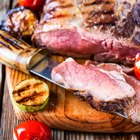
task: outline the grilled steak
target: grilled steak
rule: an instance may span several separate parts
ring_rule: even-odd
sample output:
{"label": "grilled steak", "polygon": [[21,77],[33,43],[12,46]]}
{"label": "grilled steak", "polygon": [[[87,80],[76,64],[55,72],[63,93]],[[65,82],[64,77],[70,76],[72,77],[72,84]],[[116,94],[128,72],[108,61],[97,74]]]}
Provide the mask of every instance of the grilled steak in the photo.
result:
{"label": "grilled steak", "polygon": [[73,0],[75,1],[65,0],[61,1],[57,0],[47,0],[44,9],[40,22],[33,35],[33,40],[38,47],[46,47],[54,53],[57,53],[70,56],[79,57],[91,57],[98,61],[119,62],[126,64],[134,64],[135,56],[140,53],[140,46],[139,48],[140,40],[140,34],[139,29],[140,21],[139,12],[140,2],[135,0],[131,1],[125,0],[102,0],[104,1],[98,0]]}
{"label": "grilled steak", "polygon": [[70,58],[65,61],[57,66],[52,70],[52,75],[51,75],[53,80],[60,84],[62,84],[69,90],[73,91],[75,95],[76,95],[90,103],[91,106],[96,109],[102,111],[109,112],[113,112],[122,110],[126,108],[130,108],[134,105],[135,101],[134,97],[135,95],[135,91],[132,86],[128,83],[126,81],[122,71],[119,70],[111,66],[112,67],[104,67],[100,65],[96,66],[92,64],[88,61],[86,61],[85,65],[81,65],[77,63],[71,58]]}
{"label": "grilled steak", "polygon": [[15,36],[17,37],[15,38],[23,39],[30,43],[31,43],[31,37],[39,20],[39,15],[38,13],[33,11],[28,8],[22,7],[16,7],[8,11],[4,17],[3,18],[0,25],[0,29],[4,30]]}

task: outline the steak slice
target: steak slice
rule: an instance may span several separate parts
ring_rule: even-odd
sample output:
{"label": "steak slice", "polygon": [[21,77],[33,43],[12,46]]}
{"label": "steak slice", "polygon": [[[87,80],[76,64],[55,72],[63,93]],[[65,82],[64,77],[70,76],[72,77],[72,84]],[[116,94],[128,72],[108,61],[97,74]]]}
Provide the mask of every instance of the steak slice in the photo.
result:
{"label": "steak slice", "polygon": [[109,70],[108,71],[101,68],[92,64],[88,61],[83,65],[81,65],[77,63],[71,58],[70,58],[65,61],[57,66],[52,70],[52,74],[51,76],[54,81],[60,84],[63,84],[66,88],[67,89],[73,91],[75,95],[81,98],[90,103],[91,106],[96,109],[102,111],[107,112],[111,112],[120,111],[133,106],[135,102],[135,91],[131,85],[127,83],[122,73],[118,71],[112,70],[113,71]]}
{"label": "steak slice", "polygon": [[[130,119],[131,119],[133,123],[139,123],[140,125],[140,81],[136,79],[137,78],[131,75],[127,75],[123,73],[124,76],[127,83],[128,83],[132,86],[135,91],[136,95],[135,96],[135,102],[134,106],[126,109],[125,111]],[[100,65],[100,67],[108,70],[111,69],[109,70],[113,69],[118,71],[122,71],[122,69],[117,65],[113,65],[103,64],[105,65]]]}
{"label": "steak slice", "polygon": [[[135,97],[135,104],[134,102],[133,106],[127,107],[125,110],[126,115],[127,113],[128,118],[132,120],[133,123],[139,123],[140,125],[140,81],[136,79],[137,78],[133,76],[130,71],[125,69],[127,68],[123,68],[118,65],[114,64],[101,64],[97,66],[103,69],[109,71],[113,71],[111,70],[117,71],[123,73],[124,79],[125,77],[126,82],[130,84],[133,88],[134,89],[136,94]],[[128,71],[128,74],[126,74],[121,71],[125,71],[127,73]]]}
{"label": "steak slice", "polygon": [[134,1],[122,0],[102,0],[104,1],[98,0],[72,0],[74,1],[66,0],[61,1],[57,0],[47,0],[43,12],[42,17],[39,24],[36,29],[32,38],[37,47],[43,47],[47,48],[52,51],[52,53],[60,54],[75,57],[91,57],[97,61],[123,63],[127,65],[132,65],[135,60],[135,56],[140,54],[139,40],[140,36],[139,21],[140,17],[139,16],[139,1],[133,0]]}
{"label": "steak slice", "polygon": [[136,77],[131,76],[127,76],[126,79],[127,82],[131,84],[131,86],[135,89],[136,93],[136,101],[135,105],[131,108],[130,107],[127,111],[127,113],[129,117],[132,121],[134,123],[139,123],[140,125],[140,81],[135,78]]}

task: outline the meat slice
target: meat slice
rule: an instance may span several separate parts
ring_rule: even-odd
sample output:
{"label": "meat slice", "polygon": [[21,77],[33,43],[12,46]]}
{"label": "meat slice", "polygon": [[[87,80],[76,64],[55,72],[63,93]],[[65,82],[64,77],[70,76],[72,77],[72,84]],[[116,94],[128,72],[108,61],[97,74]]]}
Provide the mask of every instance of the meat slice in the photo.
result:
{"label": "meat slice", "polygon": [[140,54],[140,43],[139,13],[139,4],[140,2],[135,0],[131,1],[125,0],[102,0],[104,1],[96,0],[72,0],[74,1],[66,0],[61,1],[57,0],[47,0],[43,12],[42,17],[38,26],[36,29],[32,38],[34,42],[37,47],[44,47],[48,49],[53,53],[71,56],[74,57],[90,57],[98,61],[122,63],[128,65],[133,65],[135,60],[135,56]]}
{"label": "meat slice", "polygon": [[[124,108],[126,115],[127,113],[128,118],[132,120],[133,123],[139,123],[140,125],[140,81],[136,79],[137,78],[133,76],[130,71],[132,70],[130,68],[129,70],[120,66],[116,64],[108,64],[103,63],[101,64],[100,64],[97,66],[105,70],[110,71],[116,71],[123,74],[124,77],[127,83],[131,85],[135,91],[136,95],[135,96],[135,103],[131,106],[127,106],[127,108]],[[126,73],[130,73],[132,75],[126,74]],[[123,72],[127,72],[125,73]]]}
{"label": "meat slice", "polygon": [[57,66],[52,70],[52,74],[51,76],[54,81],[60,84],[62,84],[69,90],[73,91],[75,95],[89,102],[92,107],[98,110],[108,112],[113,112],[123,110],[126,108],[132,107],[134,105],[135,101],[134,97],[135,95],[135,91],[131,85],[126,82],[125,78],[122,73],[120,71],[112,70],[104,70],[103,68],[96,66],[92,64],[88,61],[83,65],[81,65],[77,63],[71,58],[70,58],[65,61]]}
{"label": "meat slice", "polygon": [[136,93],[136,103],[133,107],[128,109],[127,112],[127,113],[129,117],[130,119],[131,117],[132,122],[135,123],[139,123],[140,125],[140,81],[136,79],[137,78],[130,76],[132,77],[128,76],[127,75],[126,80],[127,82],[131,84],[131,86],[135,89]]}

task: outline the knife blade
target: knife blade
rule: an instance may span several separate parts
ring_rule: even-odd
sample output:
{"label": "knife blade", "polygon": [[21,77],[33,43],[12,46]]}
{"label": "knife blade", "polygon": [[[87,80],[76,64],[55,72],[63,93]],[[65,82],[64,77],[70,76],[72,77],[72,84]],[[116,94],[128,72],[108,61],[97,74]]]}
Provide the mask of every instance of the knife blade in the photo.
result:
{"label": "knife blade", "polygon": [[51,75],[52,69],[58,65],[59,63],[53,60],[47,55],[42,59],[42,60],[33,64],[29,71],[30,71],[30,73],[38,76],[46,80],[59,86],[65,89],[67,89],[63,86],[65,85],[62,85],[52,80]]}
{"label": "knife blade", "polygon": [[[33,74],[51,82],[67,90],[64,85],[62,85],[52,80],[51,75],[52,69],[59,64],[58,62],[54,61],[51,57],[50,52],[46,49],[39,49],[32,47],[26,43],[22,41],[16,39],[10,35],[6,32],[2,30],[0,30],[0,62],[10,67],[21,71],[27,74]],[[111,113],[116,114],[122,117],[127,118],[128,118],[127,114],[123,111],[122,110],[120,111],[111,112]],[[70,91],[73,92],[75,91]]]}

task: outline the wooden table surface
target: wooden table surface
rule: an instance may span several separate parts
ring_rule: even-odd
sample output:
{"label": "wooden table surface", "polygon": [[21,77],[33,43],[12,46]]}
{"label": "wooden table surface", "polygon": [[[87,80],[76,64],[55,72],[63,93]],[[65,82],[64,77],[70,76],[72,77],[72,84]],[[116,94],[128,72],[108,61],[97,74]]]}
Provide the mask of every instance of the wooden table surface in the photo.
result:
{"label": "wooden table surface", "polygon": [[[7,85],[5,77],[6,77],[5,68],[6,67],[0,64],[0,120],[1,118],[0,125],[0,140],[12,140],[12,136],[13,128],[20,123],[17,119],[14,112],[9,96]],[[105,134],[103,133],[92,133],[76,132],[60,130],[52,129],[52,140],[140,140],[140,134],[138,133],[129,133],[127,134],[125,133],[109,134],[109,132]],[[16,1],[17,0],[0,0],[0,21],[2,17],[5,14],[8,9],[12,7]]]}

